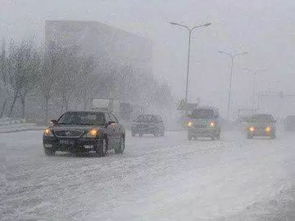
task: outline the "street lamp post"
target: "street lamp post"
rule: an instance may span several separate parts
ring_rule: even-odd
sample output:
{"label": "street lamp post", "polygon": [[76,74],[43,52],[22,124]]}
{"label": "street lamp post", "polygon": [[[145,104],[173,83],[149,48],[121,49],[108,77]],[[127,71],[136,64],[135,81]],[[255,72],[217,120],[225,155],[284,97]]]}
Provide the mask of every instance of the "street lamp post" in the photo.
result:
{"label": "street lamp post", "polygon": [[[211,23],[207,23],[202,25],[195,26],[191,28],[185,25],[173,22],[170,22],[171,25],[174,25],[179,26],[185,28],[188,32],[189,33],[188,38],[188,45],[187,66],[186,71],[187,69],[186,81],[185,98],[185,104],[187,104],[188,100],[188,88],[189,80],[190,66],[190,62],[191,40],[191,36],[193,31],[198,28],[202,27],[206,27],[210,25],[211,25]],[[187,113],[187,110],[186,111]]]}
{"label": "street lamp post", "polygon": [[233,54],[223,51],[219,51],[219,53],[224,54],[230,57],[231,61],[230,76],[229,88],[228,95],[227,113],[227,118],[229,121],[230,115],[231,98],[232,84],[233,73],[234,63],[234,59],[238,56],[244,55],[248,54],[248,52],[244,52],[235,54]]}

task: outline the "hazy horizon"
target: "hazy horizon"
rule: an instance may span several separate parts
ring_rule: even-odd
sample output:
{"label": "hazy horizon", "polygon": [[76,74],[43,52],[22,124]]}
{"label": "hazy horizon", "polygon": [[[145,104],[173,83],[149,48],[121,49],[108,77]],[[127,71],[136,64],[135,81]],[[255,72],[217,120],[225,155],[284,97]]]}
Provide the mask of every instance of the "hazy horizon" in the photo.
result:
{"label": "hazy horizon", "polygon": [[137,1],[133,0],[123,1],[56,1],[43,1],[31,0],[25,1],[1,0],[0,38],[20,40],[24,38],[34,37],[39,43],[44,37],[44,20],[87,20],[101,22],[153,40],[153,75],[162,82],[167,82],[171,87],[173,94],[180,100],[184,95],[187,52],[187,32],[178,27],[170,25],[169,21],[173,21],[191,26],[211,22],[210,27],[197,30],[192,34],[191,69],[189,92],[189,100],[193,101],[200,97],[201,103],[215,105],[224,112],[226,107],[230,62],[229,57],[219,54],[219,50],[235,53],[247,51],[248,55],[236,58],[233,83],[233,109],[250,106],[252,102],[252,90],[253,78],[244,68],[267,70],[257,74],[257,91],[283,91],[287,94],[295,94],[292,82],[295,78],[293,72],[295,68],[293,60],[295,46],[291,43],[295,40],[295,31],[292,25],[295,19],[293,12],[295,8],[295,2],[274,0],[264,0],[257,2],[227,0],[221,2],[217,0],[203,1],[169,1],[162,2],[154,1]]}

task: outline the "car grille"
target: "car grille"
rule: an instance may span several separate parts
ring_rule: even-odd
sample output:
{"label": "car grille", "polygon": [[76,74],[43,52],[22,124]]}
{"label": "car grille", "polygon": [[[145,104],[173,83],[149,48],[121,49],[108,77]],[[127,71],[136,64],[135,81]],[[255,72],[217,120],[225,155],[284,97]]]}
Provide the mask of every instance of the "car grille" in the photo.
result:
{"label": "car grille", "polygon": [[83,131],[75,130],[63,130],[59,131],[54,131],[55,135],[58,137],[80,137],[83,133]]}
{"label": "car grille", "polygon": [[137,125],[137,128],[141,129],[148,128],[150,126],[148,125]]}
{"label": "car grille", "polygon": [[206,125],[197,124],[193,126],[196,128],[206,128],[208,126]]}

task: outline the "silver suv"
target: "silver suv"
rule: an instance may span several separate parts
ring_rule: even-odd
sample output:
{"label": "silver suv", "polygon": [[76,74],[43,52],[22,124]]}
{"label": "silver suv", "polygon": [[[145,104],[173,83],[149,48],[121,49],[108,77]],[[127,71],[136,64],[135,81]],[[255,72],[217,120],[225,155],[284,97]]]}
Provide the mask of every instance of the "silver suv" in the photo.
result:
{"label": "silver suv", "polygon": [[188,131],[188,140],[192,140],[193,138],[197,139],[199,137],[209,137],[213,140],[216,139],[220,139],[221,129],[219,119],[219,115],[218,111],[214,108],[198,108],[194,110],[193,109],[192,114],[188,115],[189,120],[188,121],[187,125]]}

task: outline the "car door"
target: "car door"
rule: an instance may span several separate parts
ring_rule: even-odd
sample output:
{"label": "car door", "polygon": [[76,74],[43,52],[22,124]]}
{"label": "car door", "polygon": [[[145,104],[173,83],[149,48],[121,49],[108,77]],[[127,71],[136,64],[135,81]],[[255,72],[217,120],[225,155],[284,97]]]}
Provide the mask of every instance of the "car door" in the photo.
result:
{"label": "car door", "polygon": [[110,119],[113,122],[111,126],[112,126],[113,130],[113,136],[115,144],[119,144],[122,134],[122,130],[121,125],[120,126],[118,119],[113,115],[115,114],[109,113]]}
{"label": "car door", "polygon": [[115,125],[108,123],[112,121],[110,116],[109,113],[105,113],[106,125],[106,130],[108,141],[108,148],[110,149],[114,148],[115,142],[115,130],[114,126]]}
{"label": "car door", "polygon": [[156,117],[158,118],[159,126],[161,132],[162,134],[165,130],[164,122],[163,121],[161,117],[161,116]]}

